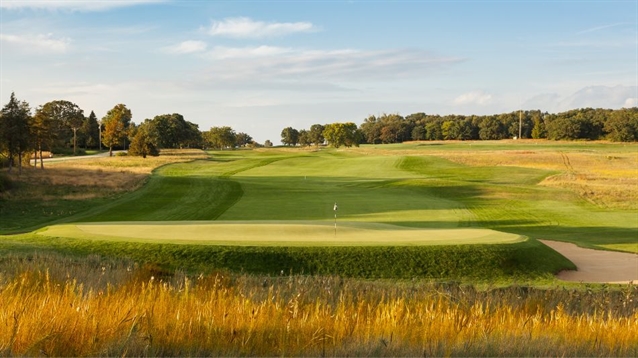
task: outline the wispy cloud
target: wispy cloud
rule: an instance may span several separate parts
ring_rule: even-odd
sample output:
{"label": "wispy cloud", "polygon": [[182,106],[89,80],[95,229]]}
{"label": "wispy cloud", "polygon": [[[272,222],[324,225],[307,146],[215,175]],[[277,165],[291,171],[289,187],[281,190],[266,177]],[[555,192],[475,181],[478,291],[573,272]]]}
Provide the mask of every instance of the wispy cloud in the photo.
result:
{"label": "wispy cloud", "polygon": [[482,105],[486,105],[490,103],[493,96],[483,91],[473,91],[471,92],[465,93],[455,98],[453,102],[457,105],[466,105],[473,104]]}
{"label": "wispy cloud", "polygon": [[538,108],[552,112],[557,112],[569,110],[575,108],[584,108],[588,107],[597,108],[607,108],[616,109],[624,107],[635,107],[638,100],[636,97],[637,86],[628,86],[618,85],[616,86],[586,86],[573,93],[560,95],[556,93],[548,93],[535,96],[526,101],[523,105],[526,108]]}
{"label": "wispy cloud", "polygon": [[577,32],[578,35],[590,33],[595,32],[606,29],[625,25],[628,25],[628,23],[613,23],[615,24],[610,24],[598,26],[590,28]]}
{"label": "wispy cloud", "polygon": [[214,21],[207,31],[209,35],[216,36],[223,36],[237,38],[257,38],[279,36],[295,33],[316,31],[316,27],[312,23],[306,22],[283,23],[279,22],[268,22],[256,21],[246,17],[237,17],[235,18],[228,18],[221,21]]}
{"label": "wispy cloud", "polygon": [[105,0],[89,0],[83,1],[61,0],[4,0],[0,2],[0,8],[7,9],[23,9],[27,8],[37,10],[59,10],[82,11],[103,11],[111,9],[145,4],[149,4],[166,2],[166,0],[113,0],[109,1]]}
{"label": "wispy cloud", "polygon": [[28,52],[43,52],[64,53],[70,48],[71,39],[67,38],[54,38],[52,34],[24,35],[0,34],[0,41],[17,46],[22,50]]}
{"label": "wispy cloud", "polygon": [[438,56],[424,51],[416,50],[398,50],[368,51],[351,49],[333,50],[303,50],[287,48],[264,46],[256,47],[234,48],[218,47],[206,54],[208,58],[215,61],[214,73],[216,78],[239,79],[244,78],[275,79],[331,80],[342,81],[354,80],[363,82],[381,79],[413,79],[418,76],[434,72],[453,64],[464,62],[464,58]]}
{"label": "wispy cloud", "polygon": [[206,54],[206,58],[217,60],[240,59],[252,59],[273,56],[280,55],[292,52],[292,49],[279,47],[268,46],[246,47],[237,48],[233,47],[217,46]]}
{"label": "wispy cloud", "polygon": [[173,46],[165,47],[163,50],[168,53],[179,54],[197,53],[205,51],[207,47],[206,43],[202,41],[188,40],[189,41],[184,41],[178,44]]}

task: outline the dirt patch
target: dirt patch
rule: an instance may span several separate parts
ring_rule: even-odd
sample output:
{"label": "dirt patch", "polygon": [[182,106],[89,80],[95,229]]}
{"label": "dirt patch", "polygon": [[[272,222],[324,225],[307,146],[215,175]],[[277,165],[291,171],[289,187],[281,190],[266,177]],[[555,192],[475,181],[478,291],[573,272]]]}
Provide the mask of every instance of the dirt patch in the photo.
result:
{"label": "dirt patch", "polygon": [[598,250],[581,248],[574,244],[554,241],[540,240],[546,245],[557,251],[570,260],[577,266],[577,271],[562,271],[557,276],[558,279],[566,281],[597,283],[627,283],[632,282],[638,284],[638,254]]}

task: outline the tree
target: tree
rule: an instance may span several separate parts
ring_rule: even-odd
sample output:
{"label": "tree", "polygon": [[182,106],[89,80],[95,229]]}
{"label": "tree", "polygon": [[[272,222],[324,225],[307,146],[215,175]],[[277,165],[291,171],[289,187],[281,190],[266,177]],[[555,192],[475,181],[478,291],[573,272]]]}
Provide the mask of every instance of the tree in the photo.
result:
{"label": "tree", "polygon": [[443,136],[441,128],[441,124],[440,120],[432,120],[434,121],[429,121],[426,125],[426,139],[429,140],[442,140]]}
{"label": "tree", "polygon": [[282,130],[281,135],[281,142],[285,145],[290,146],[294,146],[298,143],[299,139],[299,131],[291,127],[287,127]]}
{"label": "tree", "polygon": [[634,107],[635,108],[617,110],[611,113],[610,117],[606,122],[604,126],[605,131],[608,133],[608,138],[613,141],[623,142],[638,141],[638,108]]}
{"label": "tree", "polygon": [[99,130],[100,130],[95,113],[92,110],[90,114],[86,119],[82,128],[80,131],[83,137],[84,141],[84,148],[97,148],[99,145],[100,135]]}
{"label": "tree", "polygon": [[442,136],[443,134],[443,139],[448,140],[452,140],[459,139],[460,135],[460,127],[459,123],[455,120],[447,120],[442,123],[441,128]]}
{"label": "tree", "polygon": [[372,144],[376,144],[381,143],[381,132],[382,124],[376,116],[372,115],[365,119],[363,124],[362,122],[360,128],[363,133],[366,142]]}
{"label": "tree", "polygon": [[159,150],[157,144],[159,137],[158,131],[154,125],[147,120],[138,127],[137,127],[128,151],[129,155],[146,157],[147,155],[154,156],[159,156]]}
{"label": "tree", "polygon": [[532,139],[537,139],[546,138],[547,134],[545,129],[545,125],[544,118],[549,115],[546,112],[544,115],[540,115],[536,116],[533,117],[533,128],[531,134]]}
{"label": "tree", "polygon": [[239,147],[244,147],[253,142],[253,138],[249,135],[245,133],[241,132],[236,134],[236,145],[241,146]]}
{"label": "tree", "polygon": [[31,121],[31,111],[28,103],[24,101],[19,101],[12,92],[10,100],[2,109],[0,119],[0,150],[7,153],[9,164],[9,173],[11,173],[15,156],[18,156],[18,162],[19,172],[21,175],[22,169],[22,156],[29,148],[30,132],[29,125]]}
{"label": "tree", "polygon": [[223,127],[212,127],[209,131],[205,133],[205,139],[210,147],[215,148],[222,150],[228,147],[234,147],[236,143],[236,133],[231,127],[225,126]]}
{"label": "tree", "polygon": [[109,148],[109,156],[112,156],[112,151],[114,146],[120,145],[127,135],[126,131],[129,127],[132,116],[131,111],[123,104],[119,104],[110,110],[109,110],[102,120],[102,123],[104,127],[104,131],[102,135],[102,143]]}
{"label": "tree", "polygon": [[83,110],[79,108],[79,106],[71,102],[62,100],[60,101],[53,101],[58,108],[58,114],[62,121],[63,125],[71,129],[73,133],[73,154],[76,155],[77,153],[77,133],[79,129],[83,126],[85,118],[83,112]]}
{"label": "tree", "polygon": [[155,116],[151,122],[156,127],[159,138],[158,146],[162,148],[173,148],[196,147],[201,146],[202,142],[202,134],[199,130],[198,125],[185,120],[182,114],[174,113]]}
{"label": "tree", "polygon": [[264,147],[272,147],[273,145],[273,144],[270,140],[266,139],[268,140],[265,140],[264,145]]}
{"label": "tree", "polygon": [[313,124],[310,128],[309,132],[309,136],[311,143],[315,144],[317,146],[322,145],[325,141],[323,134],[324,129],[325,129],[323,125],[319,124]]}
{"label": "tree", "polygon": [[411,133],[411,139],[414,141],[418,141],[423,140],[425,139],[426,131],[424,126],[422,125],[416,125],[413,129]]}
{"label": "tree", "polygon": [[298,138],[299,142],[300,145],[305,147],[306,146],[310,146],[312,143],[312,141],[310,137],[310,132],[304,129],[300,130],[299,129],[299,134]]}
{"label": "tree", "polygon": [[334,123],[326,125],[324,130],[323,135],[327,142],[333,147],[338,148],[343,145],[348,147],[353,146],[359,146],[359,145],[363,139],[363,133],[357,129],[357,125],[351,122],[345,123]]}
{"label": "tree", "polygon": [[497,140],[505,138],[506,134],[502,122],[491,116],[486,116],[481,119],[478,124],[479,128],[479,138],[482,140]]}
{"label": "tree", "polygon": [[41,169],[44,169],[43,154],[43,149],[47,147],[50,151],[56,138],[56,132],[53,130],[54,126],[55,117],[53,113],[53,106],[50,102],[42,106],[40,106],[33,117],[31,127],[32,139],[36,153],[35,165],[37,166],[38,153],[39,153],[40,165]]}

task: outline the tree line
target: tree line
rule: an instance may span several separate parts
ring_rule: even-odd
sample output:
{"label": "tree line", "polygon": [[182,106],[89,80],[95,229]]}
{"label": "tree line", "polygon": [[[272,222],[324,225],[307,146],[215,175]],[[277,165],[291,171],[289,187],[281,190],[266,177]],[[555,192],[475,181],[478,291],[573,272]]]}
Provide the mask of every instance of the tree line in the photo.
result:
{"label": "tree line", "polygon": [[[123,104],[116,104],[100,121],[92,110],[87,117],[77,104],[63,100],[52,101],[37,107],[33,114],[29,103],[20,100],[12,93],[9,102],[2,109],[0,116],[0,162],[7,165],[10,173],[16,163],[21,171],[23,162],[28,163],[32,153],[37,167],[43,168],[43,152],[64,152],[72,149],[73,154],[77,154],[78,148],[91,149],[100,149],[103,144],[112,156],[113,149],[128,149],[130,155],[158,155],[161,148],[211,148],[220,149],[252,146],[260,146],[250,135],[236,131],[227,126],[211,128],[201,133],[197,124],[187,121],[178,113],[158,115],[137,125],[132,120],[132,112]],[[552,114],[538,110],[522,111],[483,116],[471,115],[438,115],[415,113],[404,117],[398,114],[387,114],[367,117],[358,127],[354,122],[322,124],[314,124],[308,129],[283,128],[280,141],[287,146],[303,146],[328,144],[334,147],[392,143],[421,140],[496,140],[510,138],[526,138],[558,140],[594,140],[605,139],[625,142],[638,141],[638,107],[614,110],[586,108]],[[264,146],[272,146],[271,140],[265,140]]]}
{"label": "tree line", "polygon": [[518,111],[493,115],[478,116],[474,115],[430,115],[423,113],[415,113],[404,117],[398,114],[385,114],[378,116],[370,116],[358,127],[352,122],[323,125],[315,124],[308,130],[298,130],[291,127],[284,128],[281,133],[282,143],[289,146],[302,145],[318,145],[326,143],[334,147],[364,144],[380,144],[401,143],[407,141],[434,140],[496,140],[514,138],[525,138],[559,140],[599,140],[604,139],[621,142],[638,141],[638,108],[634,107],[615,110],[586,108],[552,114],[538,110]]}
{"label": "tree line", "polygon": [[[87,117],[77,104],[63,100],[52,101],[38,107],[33,112],[27,101],[19,101],[13,92],[9,101],[2,109],[0,116],[0,161],[3,166],[8,165],[9,173],[16,164],[21,172],[23,163],[28,163],[33,155],[36,167],[44,168],[43,152],[58,153],[68,153],[71,148],[74,155],[80,150],[108,148],[111,156],[114,149],[128,149],[128,154],[145,157],[159,155],[160,150],[166,148],[213,148],[220,149],[258,145],[250,135],[242,132],[238,133],[230,127],[212,127],[209,131],[202,132],[197,124],[188,121],[179,113],[157,115],[151,119],[146,119],[137,126],[132,120],[132,111],[124,104],[117,104],[99,120],[92,110]],[[266,141],[266,146],[272,146],[271,141]]]}

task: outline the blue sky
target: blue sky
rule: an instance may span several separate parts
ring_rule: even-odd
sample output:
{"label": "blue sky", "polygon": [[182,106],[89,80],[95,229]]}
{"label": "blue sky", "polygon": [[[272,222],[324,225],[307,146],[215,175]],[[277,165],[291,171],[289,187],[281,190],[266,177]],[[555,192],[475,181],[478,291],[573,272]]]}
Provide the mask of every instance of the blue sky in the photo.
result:
{"label": "blue sky", "polygon": [[160,114],[179,113],[202,129],[225,125],[249,134],[261,143],[267,139],[279,144],[281,130],[288,126],[307,130],[312,124],[351,121],[359,124],[370,115],[423,112],[431,114],[495,114],[524,108],[555,112],[584,107],[622,108],[638,105],[638,1],[152,1],[20,1],[0,0],[1,102],[6,104],[12,91],[35,107],[52,100],[64,99],[78,104],[88,114],[92,109],[100,119],[115,104],[125,103],[132,111],[136,124]]}

